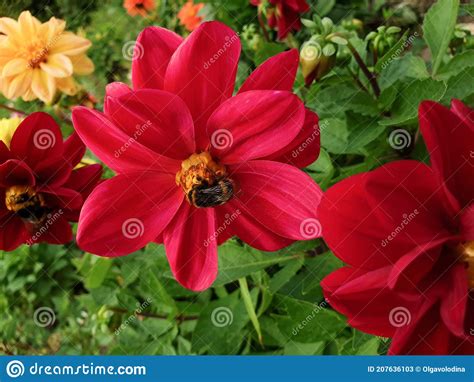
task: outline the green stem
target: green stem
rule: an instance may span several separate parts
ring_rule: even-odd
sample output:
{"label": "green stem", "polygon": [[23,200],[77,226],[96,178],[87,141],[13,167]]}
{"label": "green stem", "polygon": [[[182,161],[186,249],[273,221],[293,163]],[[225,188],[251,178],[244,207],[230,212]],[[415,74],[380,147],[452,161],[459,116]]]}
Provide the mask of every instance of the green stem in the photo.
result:
{"label": "green stem", "polygon": [[358,65],[361,69],[365,76],[367,77],[376,97],[378,98],[379,97],[381,92],[375,74],[371,72],[370,71],[357,51],[353,45],[349,42],[347,46],[351,52],[355,59]]}
{"label": "green stem", "polygon": [[255,307],[253,305],[252,298],[250,294],[246,278],[244,277],[239,279],[240,290],[242,298],[244,302],[247,312],[252,323],[257,333],[259,342],[263,347],[263,339],[259,322],[255,311]]}

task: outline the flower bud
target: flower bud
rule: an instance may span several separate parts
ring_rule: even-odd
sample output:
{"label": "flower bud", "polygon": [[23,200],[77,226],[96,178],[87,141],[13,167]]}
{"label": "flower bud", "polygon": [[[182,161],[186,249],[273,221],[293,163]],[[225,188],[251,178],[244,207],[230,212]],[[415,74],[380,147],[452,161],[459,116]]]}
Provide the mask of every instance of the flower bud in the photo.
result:
{"label": "flower bud", "polygon": [[323,50],[319,44],[313,41],[308,41],[303,46],[300,53],[300,61],[302,69],[302,73],[306,84],[308,87],[314,80],[318,80],[320,79],[331,70],[335,63],[336,55],[334,54],[327,56],[323,54]]}

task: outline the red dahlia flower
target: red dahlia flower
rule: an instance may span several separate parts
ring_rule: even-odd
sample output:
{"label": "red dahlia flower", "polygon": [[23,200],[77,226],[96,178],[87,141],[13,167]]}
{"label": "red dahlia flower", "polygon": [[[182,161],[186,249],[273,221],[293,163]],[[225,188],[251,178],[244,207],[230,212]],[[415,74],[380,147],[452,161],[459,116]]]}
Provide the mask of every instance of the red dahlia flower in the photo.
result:
{"label": "red dahlia flower", "polygon": [[0,204],[0,250],[10,251],[24,243],[33,244],[39,242],[46,242],[54,244],[68,243],[72,238],[72,232],[69,221],[77,221],[84,200],[99,180],[102,172],[101,165],[92,165],[76,168],[85,152],[85,147],[76,133],[63,142],[60,129],[52,117],[45,113],[38,112],[32,114],[22,121],[14,133],[8,147],[4,141],[0,141],[0,187],[3,203]]}
{"label": "red dahlia flower", "polygon": [[385,337],[393,337],[389,354],[474,354],[474,150],[474,111],[455,99],[450,110],[432,101],[422,102],[419,111],[420,127],[431,157],[431,166],[413,160],[399,161],[385,165],[374,171],[350,177],[329,189],[321,204],[319,212],[324,229],[323,235],[329,246],[347,265],[325,278],[322,284],[326,296],[334,308],[348,316],[350,325],[366,332]]}
{"label": "red dahlia flower", "polygon": [[271,251],[284,247],[296,240],[317,237],[316,211],[322,192],[308,175],[298,169],[314,161],[319,153],[318,118],[291,92],[298,64],[298,52],[294,50],[273,57],[256,69],[243,85],[237,95],[232,96],[240,53],[240,40],[233,31],[219,22],[204,23],[185,40],[172,32],[158,27],[146,28],[137,39],[143,53],[133,61],[132,72],[133,91],[124,84],[115,83],[108,86],[103,113],[79,107],[73,111],[73,120],[78,132],[92,150],[119,175],[100,185],[91,195],[81,213],[77,242],[83,249],[102,256],[120,256],[136,251],[152,241],[164,243],[171,268],[177,280],[186,287],[195,290],[203,290],[211,285],[217,275],[217,245],[235,235],[256,248]]}
{"label": "red dahlia flower", "polygon": [[307,12],[310,8],[306,1],[307,0],[250,0],[251,4],[259,7],[259,13],[261,8],[266,15],[269,28],[278,29],[278,39],[281,40],[285,38],[291,31],[299,31],[301,27],[300,14]]}

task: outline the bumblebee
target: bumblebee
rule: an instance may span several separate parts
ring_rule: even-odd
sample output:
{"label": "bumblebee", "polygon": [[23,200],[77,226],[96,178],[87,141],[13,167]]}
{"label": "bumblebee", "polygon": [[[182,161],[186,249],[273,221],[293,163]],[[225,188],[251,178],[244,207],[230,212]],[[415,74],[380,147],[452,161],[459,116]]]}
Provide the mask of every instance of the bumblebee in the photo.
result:
{"label": "bumblebee", "polygon": [[39,224],[44,220],[48,213],[48,211],[43,197],[41,194],[37,194],[33,188],[29,186],[12,186],[5,191],[5,202],[7,209],[17,214],[22,219],[35,225]]}
{"label": "bumblebee", "polygon": [[188,199],[191,204],[197,207],[211,207],[221,205],[231,199],[234,194],[234,186],[233,181],[227,178],[217,179],[214,185],[210,185],[208,181],[204,180],[201,184],[194,186],[187,194]]}

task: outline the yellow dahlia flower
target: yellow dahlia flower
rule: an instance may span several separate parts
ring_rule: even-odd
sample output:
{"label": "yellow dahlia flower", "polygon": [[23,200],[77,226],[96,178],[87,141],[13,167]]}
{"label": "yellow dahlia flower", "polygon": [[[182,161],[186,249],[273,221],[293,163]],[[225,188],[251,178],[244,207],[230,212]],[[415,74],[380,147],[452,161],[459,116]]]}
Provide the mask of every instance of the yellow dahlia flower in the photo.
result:
{"label": "yellow dahlia flower", "polygon": [[17,128],[22,121],[24,119],[16,117],[15,117],[13,118],[4,118],[0,119],[0,141],[2,141],[9,147],[12,137]]}
{"label": "yellow dahlia flower", "polygon": [[48,22],[42,23],[27,11],[23,11],[17,21],[7,17],[0,18],[0,91],[9,99],[14,99],[21,96],[26,102],[37,98],[46,103],[51,103],[57,90],[72,96],[78,91],[78,86],[74,79],[72,74],[83,75],[89,74],[95,69],[92,61],[86,56],[85,52],[91,45],[90,41],[65,30],[65,21],[52,17]]}

